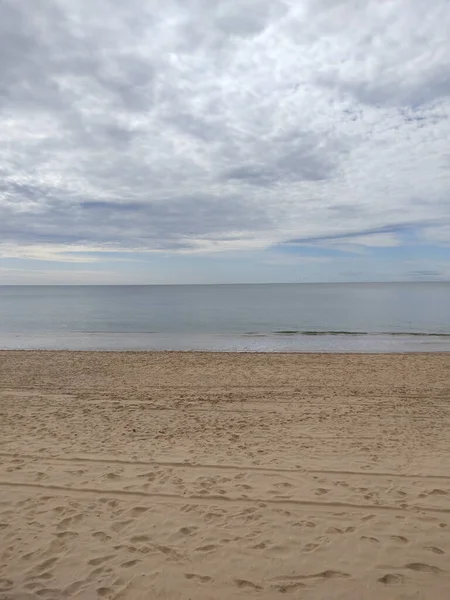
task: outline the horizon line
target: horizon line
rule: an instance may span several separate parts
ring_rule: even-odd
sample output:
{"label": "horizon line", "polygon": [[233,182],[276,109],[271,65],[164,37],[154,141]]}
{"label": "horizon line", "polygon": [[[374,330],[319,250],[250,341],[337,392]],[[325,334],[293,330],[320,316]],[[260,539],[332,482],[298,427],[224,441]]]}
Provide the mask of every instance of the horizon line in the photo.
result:
{"label": "horizon line", "polygon": [[384,280],[364,281],[310,281],[288,282],[234,282],[212,283],[100,283],[96,284],[88,283],[18,283],[4,284],[0,283],[0,287],[114,287],[171,287],[194,286],[229,286],[252,285],[353,285],[406,284],[425,284],[450,283],[450,279],[440,280],[394,280],[388,281]]}

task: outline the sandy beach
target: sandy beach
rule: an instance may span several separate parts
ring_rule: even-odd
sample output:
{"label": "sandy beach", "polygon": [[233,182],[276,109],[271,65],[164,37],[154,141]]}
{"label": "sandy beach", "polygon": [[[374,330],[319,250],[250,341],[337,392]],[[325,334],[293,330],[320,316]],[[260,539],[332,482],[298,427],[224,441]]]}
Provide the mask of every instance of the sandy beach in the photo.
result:
{"label": "sandy beach", "polygon": [[0,351],[0,600],[59,599],[66,598],[226,600],[234,598],[369,599],[448,599],[450,595],[450,354],[363,355],[70,352]]}

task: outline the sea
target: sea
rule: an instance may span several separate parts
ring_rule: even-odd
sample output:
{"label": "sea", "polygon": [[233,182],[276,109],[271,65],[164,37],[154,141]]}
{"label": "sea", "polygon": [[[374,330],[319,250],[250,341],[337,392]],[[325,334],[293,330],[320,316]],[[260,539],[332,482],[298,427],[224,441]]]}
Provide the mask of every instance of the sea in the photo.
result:
{"label": "sea", "polygon": [[0,286],[0,349],[127,350],[150,350],[268,352],[427,352],[450,351],[450,283],[442,282],[418,283],[374,283],[207,285],[65,286]]}

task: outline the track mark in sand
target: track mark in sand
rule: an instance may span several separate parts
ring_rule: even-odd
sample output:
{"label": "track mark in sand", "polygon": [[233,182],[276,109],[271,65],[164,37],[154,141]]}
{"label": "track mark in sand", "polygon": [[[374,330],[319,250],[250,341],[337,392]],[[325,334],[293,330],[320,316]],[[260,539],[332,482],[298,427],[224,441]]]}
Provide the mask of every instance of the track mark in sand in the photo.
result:
{"label": "track mark in sand", "polygon": [[[21,454],[20,459],[38,460],[42,462],[83,463],[91,463],[115,465],[148,466],[147,467],[157,466],[179,468],[226,470],[251,471],[277,473],[311,474],[361,476],[365,478],[376,477],[435,480],[450,480],[450,475],[426,474],[427,475],[385,472],[339,470],[303,469],[297,469],[278,467],[262,467],[251,465],[241,465],[201,463],[195,463],[172,461],[146,461],[119,459],[111,459],[92,457],[76,457],[68,458]],[[0,452],[0,457],[18,457],[18,454],[10,453]],[[439,493],[439,490],[433,490],[432,493]],[[447,492],[440,490],[440,493],[447,494]]]}
{"label": "track mark in sand", "polygon": [[404,576],[400,574],[396,574],[398,573],[392,574],[388,573],[378,579],[379,582],[384,584],[386,585],[399,584],[404,582]]}
{"label": "track mark in sand", "polygon": [[425,507],[412,505],[401,506],[358,504],[342,502],[320,502],[311,500],[297,499],[232,498],[221,495],[193,495],[189,496],[167,493],[152,493],[113,489],[109,490],[93,488],[80,488],[51,485],[33,483],[0,481],[0,486],[21,489],[32,489],[51,490],[55,492],[62,492],[66,495],[75,494],[88,494],[147,498],[155,501],[159,499],[179,503],[199,504],[203,505],[220,504],[231,504],[246,505],[250,504],[281,505],[294,507],[305,506],[320,510],[346,509],[365,510],[369,509],[379,512],[394,512],[398,513],[416,511],[450,514],[450,508]]}
{"label": "track mark in sand", "polygon": [[213,579],[209,576],[203,576],[198,574],[192,573],[185,573],[185,578],[189,580],[196,580],[201,582],[202,583],[207,583],[211,581]]}

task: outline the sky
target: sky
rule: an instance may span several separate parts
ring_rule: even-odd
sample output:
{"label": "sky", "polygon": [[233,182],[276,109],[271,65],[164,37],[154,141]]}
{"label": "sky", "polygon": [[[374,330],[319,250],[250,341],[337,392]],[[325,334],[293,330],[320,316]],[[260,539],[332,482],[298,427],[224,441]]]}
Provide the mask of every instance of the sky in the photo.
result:
{"label": "sky", "polygon": [[249,0],[37,0],[30,2],[0,1],[0,284],[116,284],[450,280],[450,3],[446,0]]}

